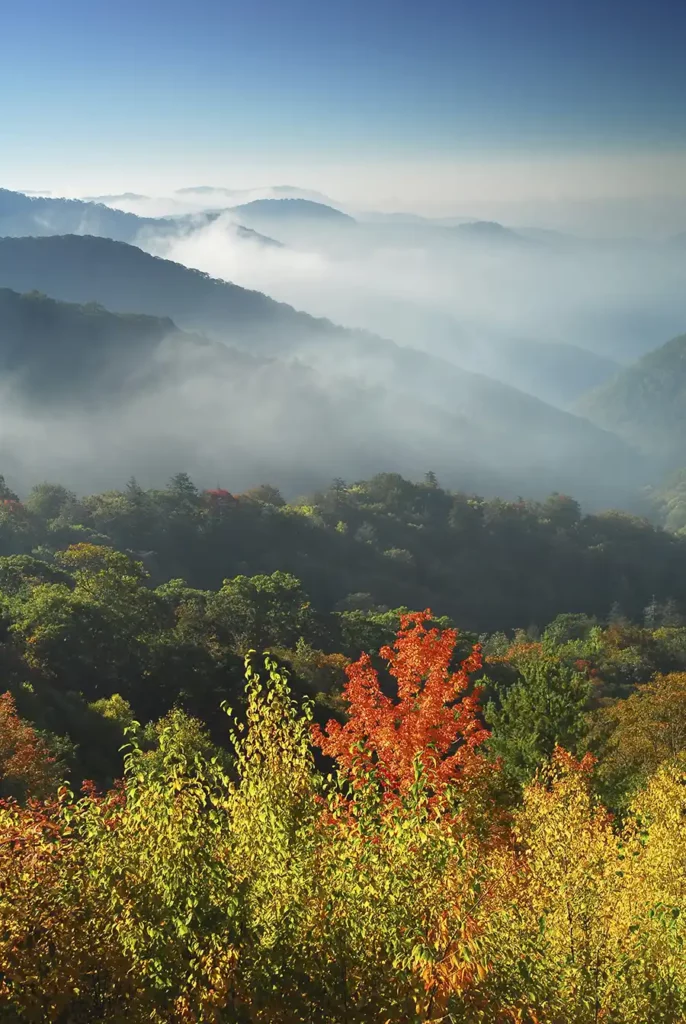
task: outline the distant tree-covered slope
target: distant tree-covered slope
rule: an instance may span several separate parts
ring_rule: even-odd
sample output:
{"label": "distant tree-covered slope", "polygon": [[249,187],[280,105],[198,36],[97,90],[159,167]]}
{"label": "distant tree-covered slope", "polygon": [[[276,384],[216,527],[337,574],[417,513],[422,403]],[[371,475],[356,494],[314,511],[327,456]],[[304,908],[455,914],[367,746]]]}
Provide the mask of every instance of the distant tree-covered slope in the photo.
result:
{"label": "distant tree-covered slope", "polygon": [[596,423],[624,437],[642,449],[660,456],[669,462],[683,462],[683,454],[686,441],[686,334],[682,334],[646,355],[605,384],[582,398],[578,406],[580,412]]}
{"label": "distant tree-covered slope", "polygon": [[101,237],[68,235],[39,238],[0,238],[0,285],[24,292],[37,289],[64,301],[81,303],[95,301],[114,311],[141,312],[155,316],[171,316],[179,326],[214,332],[226,340],[234,337],[248,344],[265,343],[274,338],[274,346],[286,347],[290,338],[335,333],[338,329],[330,321],[313,318],[257,292],[215,279],[204,273],[149,254],[134,246]]}
{"label": "distant tree-covered slope", "polygon": [[667,477],[659,487],[651,489],[650,496],[651,504],[660,522],[668,530],[682,534],[686,529],[686,469],[682,467],[669,473]]}
{"label": "distant tree-covered slope", "polygon": [[20,236],[24,235],[43,236],[65,234],[69,233],[99,235],[123,241],[130,241],[136,238],[142,229],[155,226],[155,220],[113,209],[101,203],[51,197],[34,197],[0,188],[0,236]]}
{"label": "distant tree-covered slope", "polygon": [[286,220],[306,220],[324,222],[337,226],[342,225],[352,226],[355,222],[353,218],[339,210],[325,204],[301,198],[256,199],[248,203],[232,207],[233,211],[245,223],[277,221]]}
{"label": "distant tree-covered slope", "polygon": [[495,221],[474,221],[456,225],[449,229],[457,240],[481,241],[485,243],[510,245],[515,244],[530,245],[535,243],[514,231]]}

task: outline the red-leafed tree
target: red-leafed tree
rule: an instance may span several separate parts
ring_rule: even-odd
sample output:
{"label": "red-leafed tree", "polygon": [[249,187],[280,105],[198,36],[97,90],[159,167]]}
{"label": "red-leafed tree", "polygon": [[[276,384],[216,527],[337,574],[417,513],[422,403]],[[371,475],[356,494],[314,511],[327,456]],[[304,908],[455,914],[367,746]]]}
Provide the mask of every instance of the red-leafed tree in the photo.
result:
{"label": "red-leafed tree", "polygon": [[479,717],[480,689],[470,687],[470,677],[482,664],[480,647],[476,646],[455,672],[450,669],[458,635],[454,629],[441,630],[430,627],[431,611],[404,615],[395,644],[380,651],[397,686],[397,698],[384,693],[378,674],[367,653],[347,669],[348,681],[343,691],[350,715],[345,725],[330,720],[324,733],[318,726],[313,726],[313,740],[325,754],[335,758],[339,768],[354,787],[373,772],[381,782],[385,798],[394,798],[407,792],[415,780],[418,761],[431,789],[437,796],[462,776],[485,765],[485,760],[476,748],[489,736]]}

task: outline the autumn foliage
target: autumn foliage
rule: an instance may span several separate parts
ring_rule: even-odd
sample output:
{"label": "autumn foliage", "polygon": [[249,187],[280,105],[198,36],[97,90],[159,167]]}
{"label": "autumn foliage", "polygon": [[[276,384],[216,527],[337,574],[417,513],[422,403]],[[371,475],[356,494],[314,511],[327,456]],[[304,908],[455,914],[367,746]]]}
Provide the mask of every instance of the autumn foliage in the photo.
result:
{"label": "autumn foliage", "polygon": [[0,792],[6,796],[19,796],[27,794],[42,796],[56,790],[58,777],[55,761],[43,739],[38,735],[33,727],[18,716],[13,696],[9,693],[0,694]]}
{"label": "autumn foliage", "polygon": [[[228,764],[197,722],[175,709],[154,728],[155,741],[131,724],[122,784],[101,795],[90,785],[77,797],[66,786],[35,799],[0,802],[0,1021],[238,1024],[411,1024],[459,1021],[469,1024],[676,1024],[686,1019],[686,834],[686,766],[680,756],[664,759],[638,792],[623,820],[614,819],[593,793],[594,760],[556,749],[506,814],[492,797],[501,767],[489,754],[474,675],[480,667],[480,650],[454,665],[456,634],[432,628],[427,612],[405,617],[395,643],[381,651],[382,668],[365,655],[347,669],[347,720],[313,729],[311,703],[296,704],[286,674],[271,656],[247,654],[245,706],[231,720],[232,761]],[[0,700],[1,769],[29,783],[44,751],[7,697]],[[337,766],[330,775],[319,772],[311,739]]]}
{"label": "autumn foliage", "polygon": [[382,779],[385,797],[404,795],[415,782],[418,762],[433,792],[440,795],[464,773],[474,769],[480,759],[476,749],[488,735],[479,718],[479,688],[470,690],[470,676],[483,665],[478,645],[455,672],[450,669],[457,638],[456,630],[429,628],[431,614],[429,610],[401,617],[401,629],[395,644],[381,649],[380,657],[385,660],[394,683],[395,694],[387,694],[367,653],[347,669],[348,680],[343,692],[350,714],[345,725],[331,719],[324,732],[318,727],[313,728],[313,739],[323,752],[336,760],[338,767],[354,785],[362,773],[373,766]]}

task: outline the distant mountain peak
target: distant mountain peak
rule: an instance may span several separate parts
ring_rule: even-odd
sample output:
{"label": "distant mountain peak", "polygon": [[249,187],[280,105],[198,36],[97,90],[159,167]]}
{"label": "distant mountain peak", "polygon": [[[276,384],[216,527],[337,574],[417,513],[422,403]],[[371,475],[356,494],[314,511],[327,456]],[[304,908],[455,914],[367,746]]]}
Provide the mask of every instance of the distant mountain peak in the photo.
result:
{"label": "distant mountain peak", "polygon": [[510,242],[528,243],[527,239],[496,221],[479,220],[457,225],[452,229],[457,235],[477,239]]}
{"label": "distant mountain peak", "polygon": [[199,185],[180,188],[174,191],[176,195],[196,194],[203,194],[219,192],[227,193],[232,191],[225,188],[205,185]]}
{"label": "distant mountain peak", "polygon": [[83,197],[84,202],[102,203],[106,204],[118,201],[140,201],[147,200],[151,197],[144,195],[131,192],[126,192],[118,194],[113,194]]}
{"label": "distant mountain peak", "polygon": [[242,215],[247,214],[265,215],[270,217],[305,218],[309,220],[323,220],[354,224],[355,219],[332,206],[297,197],[258,199],[232,208],[233,212],[238,212]]}

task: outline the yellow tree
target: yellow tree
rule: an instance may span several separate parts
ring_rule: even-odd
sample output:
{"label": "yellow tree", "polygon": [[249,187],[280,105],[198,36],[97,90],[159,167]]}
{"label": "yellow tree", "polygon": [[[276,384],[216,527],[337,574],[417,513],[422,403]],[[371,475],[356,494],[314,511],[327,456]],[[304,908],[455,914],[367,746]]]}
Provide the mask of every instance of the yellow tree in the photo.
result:
{"label": "yellow tree", "polygon": [[626,799],[624,793],[632,791],[662,764],[686,750],[686,673],[656,674],[651,681],[638,687],[628,698],[616,702],[595,715],[594,729],[599,737],[600,759],[598,770],[599,778],[617,804],[622,805]]}

